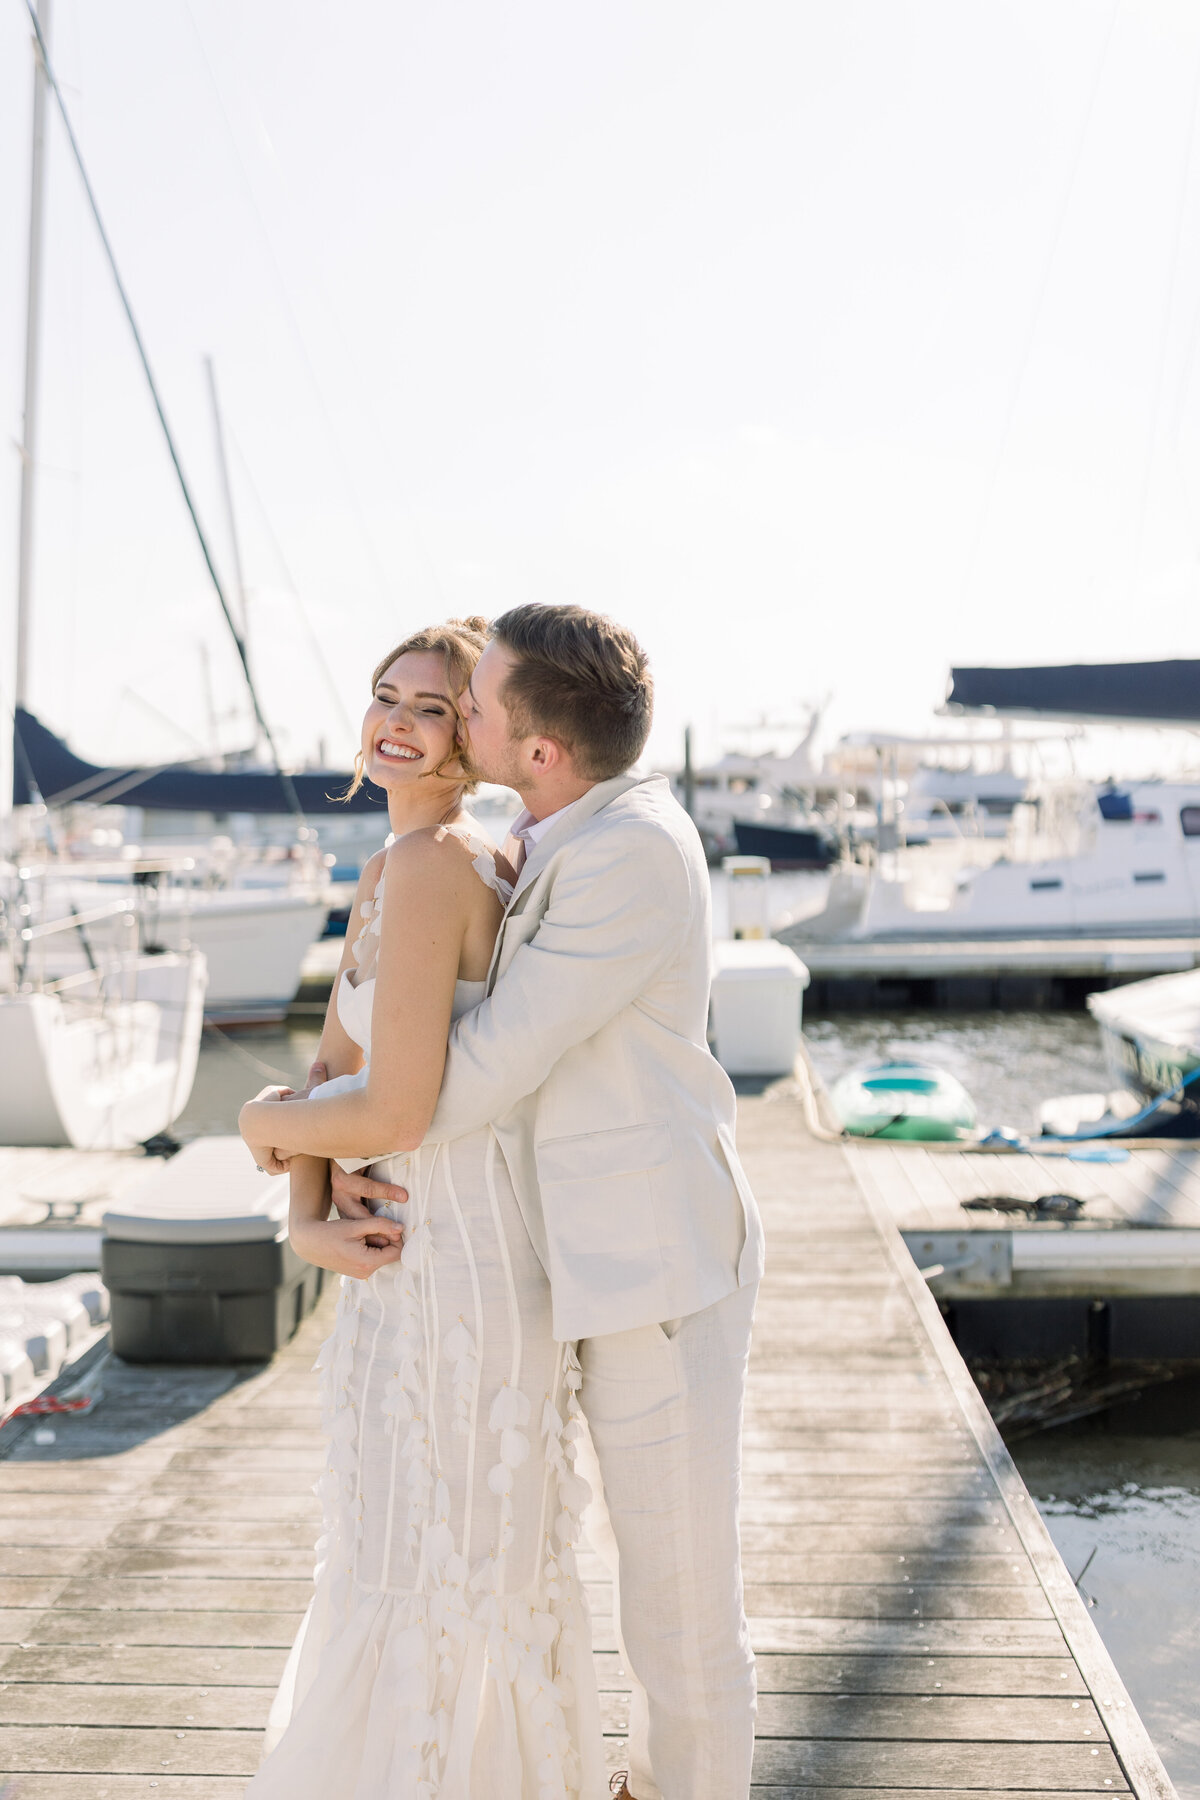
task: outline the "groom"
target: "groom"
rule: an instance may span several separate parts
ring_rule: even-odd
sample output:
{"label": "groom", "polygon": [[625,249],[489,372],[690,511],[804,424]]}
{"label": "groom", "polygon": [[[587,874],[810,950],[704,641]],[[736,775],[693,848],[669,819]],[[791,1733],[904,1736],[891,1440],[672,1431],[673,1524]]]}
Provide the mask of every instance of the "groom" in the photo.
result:
{"label": "groom", "polygon": [[[483,779],[514,788],[526,804],[509,844],[518,878],[495,948],[485,1002],[454,1024],[439,1103],[426,1142],[450,1140],[492,1123],[532,1241],[550,1278],[556,1338],[579,1341],[582,1393],[602,1489],[592,1516],[614,1564],[618,1635],[633,1687],[626,1791],[637,1800],[746,1800],[750,1782],[755,1702],[754,1669],[743,1608],[737,1523],[743,1386],[763,1245],[758,1211],[734,1150],[734,1092],[705,1042],[710,973],[710,885],[698,835],[662,775],[630,775],[652,723],[652,683],[645,655],[629,631],[580,607],[524,605],[497,619],[465,701],[473,762]],[[342,1215],[362,1216],[365,1200],[406,1199],[405,1192],[334,1168],[334,1199]]]}

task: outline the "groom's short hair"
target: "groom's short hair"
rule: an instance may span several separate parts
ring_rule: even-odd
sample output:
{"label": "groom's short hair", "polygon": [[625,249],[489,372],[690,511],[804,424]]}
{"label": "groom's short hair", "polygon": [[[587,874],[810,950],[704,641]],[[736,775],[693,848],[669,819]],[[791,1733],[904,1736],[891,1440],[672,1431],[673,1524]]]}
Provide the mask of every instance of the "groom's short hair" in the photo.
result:
{"label": "groom's short hair", "polygon": [[645,747],[653,714],[653,684],[647,657],[631,632],[607,617],[573,605],[526,604],[512,609],[493,622],[490,634],[515,660],[501,691],[513,737],[544,735],[560,742],[570,752],[580,775],[598,781],[622,773],[635,763]]}

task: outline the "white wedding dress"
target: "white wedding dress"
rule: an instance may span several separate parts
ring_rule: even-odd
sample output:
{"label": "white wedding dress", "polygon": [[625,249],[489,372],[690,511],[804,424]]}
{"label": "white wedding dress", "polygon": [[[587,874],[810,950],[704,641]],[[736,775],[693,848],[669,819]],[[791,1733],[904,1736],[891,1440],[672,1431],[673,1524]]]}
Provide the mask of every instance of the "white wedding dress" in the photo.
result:
{"label": "white wedding dress", "polygon": [[[547,1279],[530,1243],[495,1135],[489,1126],[454,1142],[373,1163],[372,1173],[409,1189],[404,1256],[364,1281],[344,1277],[334,1330],[319,1355],[330,1456],[317,1490],[325,1506],[314,1593],[272,1708],[267,1758],[247,1789],[247,1800],[589,1800],[607,1794],[587,1608],[573,1556],[588,1487],[574,1471],[580,1377],[573,1348],[553,1342]],[[359,979],[344,975],[337,994],[340,1021],[369,1058],[374,977],[369,975],[380,929],[382,878],[354,949]],[[467,836],[480,877],[507,899],[508,893],[484,844]],[[457,983],[454,1017],[483,999],[484,983]]]}

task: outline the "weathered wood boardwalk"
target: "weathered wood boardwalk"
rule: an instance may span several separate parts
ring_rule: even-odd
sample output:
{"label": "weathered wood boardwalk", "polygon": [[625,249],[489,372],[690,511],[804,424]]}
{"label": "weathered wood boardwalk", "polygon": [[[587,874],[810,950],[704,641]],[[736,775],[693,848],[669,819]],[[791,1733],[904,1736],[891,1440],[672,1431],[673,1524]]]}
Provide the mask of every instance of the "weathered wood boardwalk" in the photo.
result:
{"label": "weathered wood boardwalk", "polygon": [[[871,1180],[900,1229],[994,1229],[999,1222],[1013,1229],[1012,1217],[987,1210],[963,1211],[963,1201],[977,1203],[994,1196],[1012,1196],[1031,1201],[1048,1191],[1071,1195],[1083,1203],[1078,1225],[1109,1230],[1118,1227],[1200,1230],[1200,1151],[1188,1140],[1123,1145],[1109,1151],[1125,1160],[1110,1162],[1076,1160],[1049,1146],[1039,1155],[1036,1139],[1028,1152],[989,1151],[952,1145],[859,1140],[848,1147],[852,1164],[869,1170]],[[1021,1222],[1015,1228],[1054,1232],[1063,1229],[1057,1221]]]}
{"label": "weathered wood boardwalk", "polygon": [[[842,1149],[807,1137],[794,1099],[785,1091],[742,1101],[741,1144],[767,1219],[771,1259],[758,1319],[746,1440],[745,1567],[761,1689],[755,1790],[774,1797],[961,1796],[1172,1795],[1156,1755],[894,1229],[857,1187]],[[55,1444],[40,1447],[27,1430],[0,1465],[0,1793],[7,1800],[215,1800],[240,1793],[257,1760],[260,1728],[309,1589],[315,1516],[310,1487],[323,1462],[310,1364],[328,1320],[328,1301],[284,1354],[248,1380],[220,1371],[142,1371],[112,1366],[96,1413],[59,1422]],[[608,1594],[592,1565],[598,1660],[618,1767],[623,1683],[608,1624]]]}

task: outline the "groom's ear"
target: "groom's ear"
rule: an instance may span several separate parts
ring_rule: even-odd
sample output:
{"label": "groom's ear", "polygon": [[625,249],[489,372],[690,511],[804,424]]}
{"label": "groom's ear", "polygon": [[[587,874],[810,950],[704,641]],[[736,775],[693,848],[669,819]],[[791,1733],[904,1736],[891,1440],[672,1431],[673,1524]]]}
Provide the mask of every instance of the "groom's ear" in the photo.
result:
{"label": "groom's ear", "polygon": [[545,774],[556,769],[562,769],[567,759],[567,754],[564,748],[557,740],[547,737],[538,737],[527,741],[530,745],[529,754],[534,767],[539,774]]}

